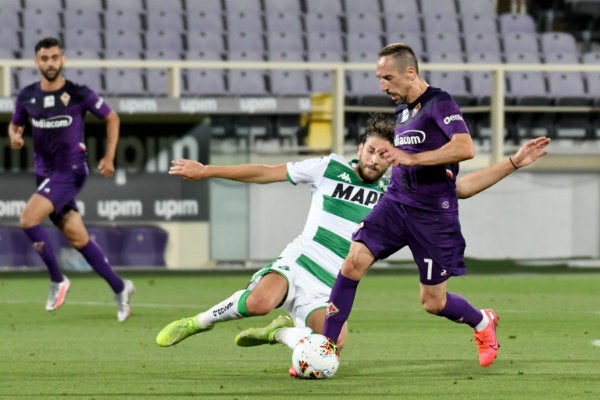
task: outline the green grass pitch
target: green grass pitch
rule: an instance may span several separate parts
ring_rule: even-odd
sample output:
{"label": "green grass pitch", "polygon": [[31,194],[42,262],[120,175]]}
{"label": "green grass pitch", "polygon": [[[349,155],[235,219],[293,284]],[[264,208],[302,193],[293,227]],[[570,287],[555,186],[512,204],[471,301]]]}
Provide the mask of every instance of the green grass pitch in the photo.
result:
{"label": "green grass pitch", "polygon": [[332,379],[320,381],[301,381],[288,376],[292,351],[282,345],[239,348],[232,342],[239,329],[266,324],[282,311],[276,310],[272,315],[219,324],[212,331],[194,336],[171,348],[161,348],[155,344],[155,336],[164,325],[180,317],[193,315],[245,286],[252,272],[170,272],[120,271],[123,276],[133,279],[137,290],[132,300],[133,317],[121,325],[116,320],[116,308],[109,287],[93,273],[71,273],[72,287],[62,308],[49,314],[44,309],[49,282],[45,272],[0,272],[0,399],[327,399],[331,398],[352,399],[600,399],[600,348],[592,343],[600,338],[600,274],[594,271],[570,272],[563,268],[545,269],[545,273],[508,266],[501,262],[482,265],[470,262],[470,275],[450,279],[449,290],[464,294],[475,306],[495,308],[501,318],[498,333],[501,347],[497,361],[487,369],[479,367],[471,329],[425,313],[419,304],[417,271],[371,271],[359,286],[355,306],[350,318],[350,335],[338,372]]}

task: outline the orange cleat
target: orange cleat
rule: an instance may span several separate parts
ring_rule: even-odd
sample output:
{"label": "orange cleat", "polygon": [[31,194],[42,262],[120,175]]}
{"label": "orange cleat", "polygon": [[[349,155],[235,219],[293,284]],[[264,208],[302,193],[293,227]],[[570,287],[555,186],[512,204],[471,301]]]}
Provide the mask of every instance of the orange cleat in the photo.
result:
{"label": "orange cleat", "polygon": [[497,355],[499,347],[496,334],[496,329],[499,319],[496,313],[490,309],[486,309],[482,310],[490,320],[486,328],[478,332],[474,332],[474,339],[478,346],[479,362],[482,367],[486,367],[492,364]]}

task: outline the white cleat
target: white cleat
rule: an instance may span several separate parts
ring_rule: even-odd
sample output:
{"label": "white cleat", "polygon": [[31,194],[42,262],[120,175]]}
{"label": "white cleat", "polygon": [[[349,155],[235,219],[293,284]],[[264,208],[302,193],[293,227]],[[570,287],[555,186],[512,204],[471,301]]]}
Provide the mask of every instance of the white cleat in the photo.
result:
{"label": "white cleat", "polygon": [[130,280],[124,280],[124,287],[123,291],[115,295],[115,300],[118,306],[117,318],[119,322],[123,322],[127,320],[131,315],[131,311],[129,303],[131,297],[135,291],[134,283]]}
{"label": "white cleat", "polygon": [[52,282],[51,284],[46,306],[46,311],[52,311],[58,309],[64,302],[66,295],[70,288],[70,281],[67,277],[63,275],[63,282]]}

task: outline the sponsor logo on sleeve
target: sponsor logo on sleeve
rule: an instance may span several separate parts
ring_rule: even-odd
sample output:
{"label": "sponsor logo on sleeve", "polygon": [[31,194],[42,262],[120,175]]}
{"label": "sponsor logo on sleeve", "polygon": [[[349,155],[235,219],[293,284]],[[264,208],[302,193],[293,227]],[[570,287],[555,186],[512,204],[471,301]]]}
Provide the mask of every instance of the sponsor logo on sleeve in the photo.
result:
{"label": "sponsor logo on sleeve", "polygon": [[463,119],[462,115],[458,114],[453,114],[455,115],[448,116],[444,118],[444,124],[448,125],[449,124],[454,121],[463,121]]}

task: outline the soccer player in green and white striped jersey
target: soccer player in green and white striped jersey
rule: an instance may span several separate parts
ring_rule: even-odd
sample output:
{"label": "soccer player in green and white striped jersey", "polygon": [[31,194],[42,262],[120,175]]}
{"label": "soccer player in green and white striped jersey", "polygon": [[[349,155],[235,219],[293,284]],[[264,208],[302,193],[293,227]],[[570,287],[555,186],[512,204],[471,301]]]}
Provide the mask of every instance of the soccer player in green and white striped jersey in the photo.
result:
{"label": "soccer player in green and white striped jersey", "polygon": [[[165,327],[155,339],[160,346],[171,346],[191,335],[213,329],[215,323],[267,314],[278,307],[284,308],[291,317],[281,316],[267,327],[236,336],[236,344],[243,346],[250,346],[281,341],[292,347],[303,337],[313,332],[322,332],[328,297],[342,262],[349,250],[351,235],[357,225],[370,211],[384,193],[389,179],[384,176],[389,164],[374,151],[386,142],[392,143],[394,132],[394,118],[375,113],[369,119],[358,145],[358,159],[349,162],[337,154],[272,166],[252,164],[229,166],[206,165],[190,160],[174,160],[169,173],[190,180],[197,180],[215,177],[251,183],[267,183],[287,181],[295,185],[301,183],[310,184],[312,193],[311,207],[302,233],[285,248],[280,256],[255,274],[247,288],[240,290],[196,316],[175,321]],[[287,330],[285,337],[275,338],[275,333],[281,328],[294,326],[299,329]],[[343,347],[343,340],[339,339],[338,346]],[[348,333],[344,328],[343,337]]]}

